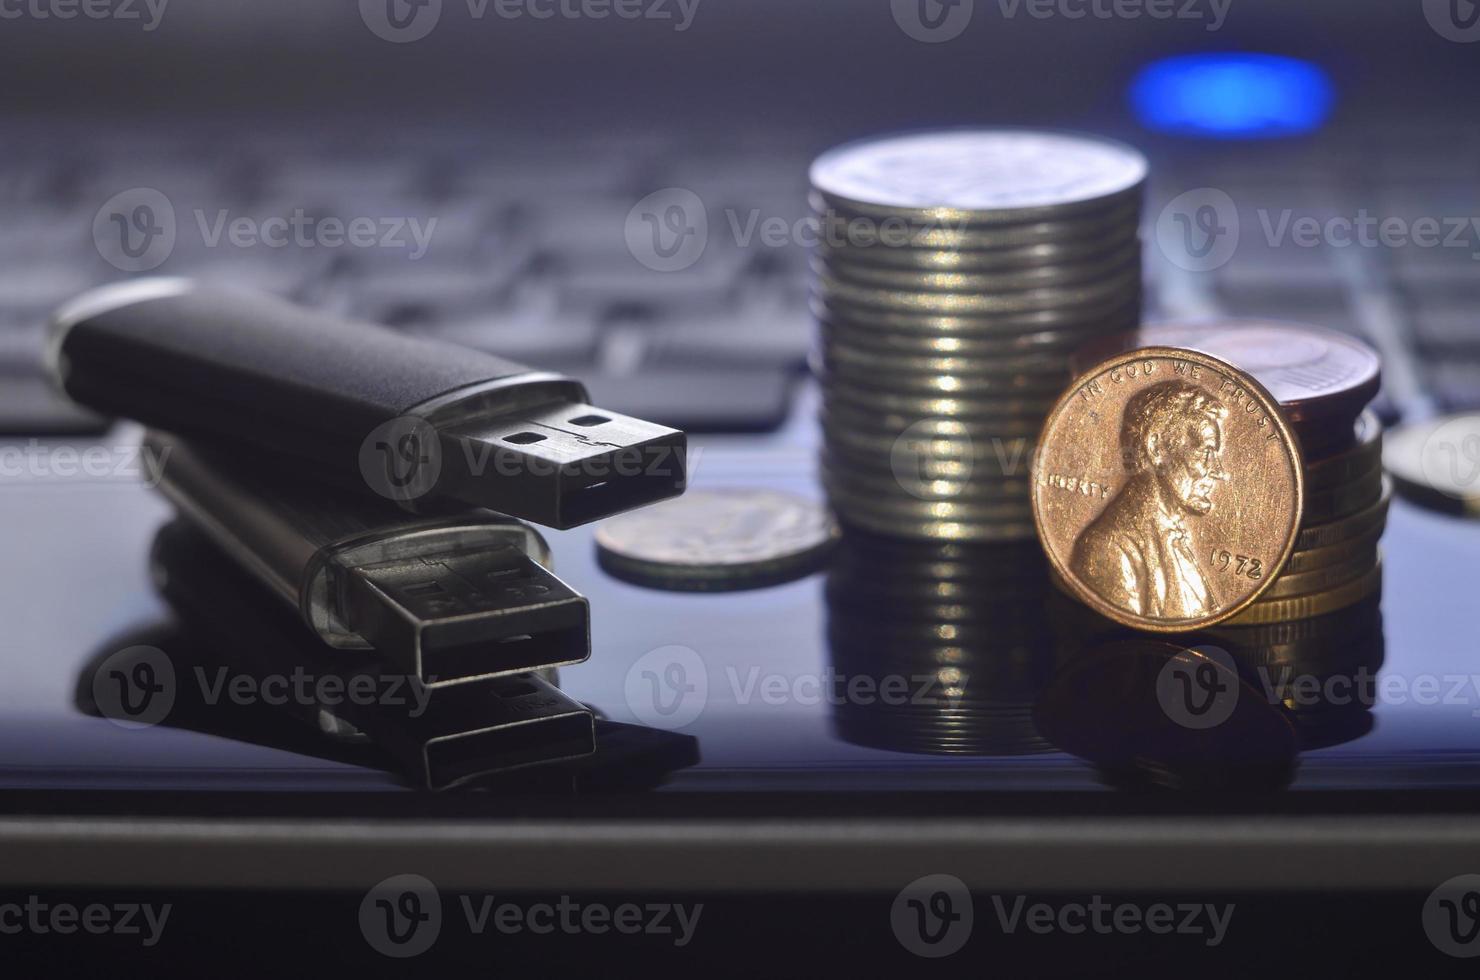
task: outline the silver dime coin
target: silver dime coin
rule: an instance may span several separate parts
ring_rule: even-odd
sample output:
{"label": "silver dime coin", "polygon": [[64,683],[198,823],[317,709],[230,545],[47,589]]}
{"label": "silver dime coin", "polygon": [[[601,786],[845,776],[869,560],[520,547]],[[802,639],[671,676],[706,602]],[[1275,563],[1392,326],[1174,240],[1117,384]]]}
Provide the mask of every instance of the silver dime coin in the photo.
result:
{"label": "silver dime coin", "polygon": [[779,584],[805,576],[820,568],[838,538],[839,531],[826,505],[793,494],[762,488],[693,490],[681,497],[608,520],[599,526],[595,534],[600,565],[611,574],[634,584],[674,591],[731,591]]}
{"label": "silver dime coin", "polygon": [[1388,433],[1383,450],[1383,462],[1402,496],[1428,508],[1470,517],[1480,516],[1480,414],[1468,413],[1403,426]]}

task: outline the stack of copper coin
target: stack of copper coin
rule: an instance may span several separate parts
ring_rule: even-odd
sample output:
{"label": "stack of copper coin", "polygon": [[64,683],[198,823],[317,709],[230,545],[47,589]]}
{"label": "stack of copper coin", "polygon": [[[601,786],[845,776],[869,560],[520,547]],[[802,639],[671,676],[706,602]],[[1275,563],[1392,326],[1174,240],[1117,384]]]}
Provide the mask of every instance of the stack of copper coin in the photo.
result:
{"label": "stack of copper coin", "polygon": [[884,138],[841,147],[820,157],[812,167],[813,206],[820,220],[821,240],[814,262],[814,311],[821,325],[817,367],[823,387],[824,483],[840,520],[877,533],[910,538],[986,541],[1026,540],[1034,536],[1027,478],[1035,440],[1047,411],[1070,378],[1068,355],[1089,340],[1131,330],[1140,321],[1141,249],[1138,230],[1147,166],[1142,154],[1122,145],[1093,138],[1015,130],[963,130]]}
{"label": "stack of copper coin", "polygon": [[[1229,626],[1281,623],[1334,612],[1379,592],[1381,587],[1380,539],[1384,531],[1391,491],[1382,468],[1382,425],[1368,407],[1380,387],[1380,358],[1368,345],[1343,334],[1312,326],[1262,321],[1221,320],[1152,324],[1122,337],[1085,346],[1072,359],[1076,373],[1087,372],[1110,355],[1146,347],[1173,347],[1203,351],[1248,374],[1273,396],[1299,443],[1304,464],[1304,508],[1293,551],[1255,601],[1226,621]],[[1221,550],[1202,557],[1214,573],[1231,568],[1242,556]],[[1229,487],[1232,496],[1258,493],[1258,487]]]}

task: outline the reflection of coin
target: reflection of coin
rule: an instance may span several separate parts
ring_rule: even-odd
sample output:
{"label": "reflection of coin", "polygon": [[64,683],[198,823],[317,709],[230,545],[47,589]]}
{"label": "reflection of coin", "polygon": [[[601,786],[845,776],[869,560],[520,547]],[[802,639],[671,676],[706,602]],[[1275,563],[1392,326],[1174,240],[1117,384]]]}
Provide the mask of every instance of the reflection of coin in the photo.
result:
{"label": "reflection of coin", "polygon": [[1030,708],[1050,671],[1053,646],[1044,604],[1046,559],[1036,541],[994,546],[973,546],[955,542],[912,542],[849,531],[842,539],[827,580],[828,637],[832,666],[847,689],[886,692],[903,681],[910,691],[903,697],[843,697],[834,699],[834,729],[844,741],[896,751],[938,754],[1016,755],[1049,750],[1033,729]]}
{"label": "reflection of coin", "polygon": [[952,500],[964,503],[1026,502],[1028,494],[1028,482],[1025,474],[1019,479],[995,479],[988,481],[973,481],[969,479],[951,479],[932,476],[917,463],[913,463],[914,472],[908,462],[896,466],[893,472],[875,472],[860,468],[851,478],[853,488],[861,493],[896,494],[901,487],[918,500]]}
{"label": "reflection of coin", "polygon": [[1206,646],[1194,648],[1150,638],[1131,638],[1085,642],[1081,655],[1066,664],[1038,700],[1034,716],[1042,735],[1058,748],[1092,762],[1112,785],[1161,789],[1282,787],[1289,781],[1298,748],[1296,732],[1287,715],[1251,685],[1241,680],[1228,652]]}
{"label": "reflection of coin", "polygon": [[913,436],[968,442],[980,437],[990,440],[1019,440],[1008,448],[1015,458],[1026,460],[1027,442],[1035,439],[1041,427],[1041,420],[1005,413],[994,416],[965,417],[961,415],[935,417],[893,412],[884,406],[877,407],[871,415],[866,408],[848,404],[838,400],[820,412],[825,434],[857,438],[845,439],[849,444],[873,448],[882,444],[886,455],[889,450],[888,440],[894,440],[907,431]]}
{"label": "reflection of coin", "polygon": [[1382,460],[1402,495],[1425,506],[1453,513],[1480,516],[1480,413],[1438,419],[1431,422],[1401,427],[1388,433]]}
{"label": "reflection of coin", "polygon": [[766,489],[691,490],[686,496],[609,520],[597,528],[598,557],[603,568],[622,579],[651,587],[680,591],[723,591],[759,587],[792,580],[814,571],[836,540],[837,529],[826,507],[804,498]]}
{"label": "reflection of coin", "polygon": [[1271,394],[1249,376],[1208,354],[1173,348],[1150,348],[1112,357],[1085,374],[1058,402],[1047,421],[1033,472],[1033,517],[1054,567],[1079,598],[1103,614],[1126,625],[1165,633],[1192,629],[1225,620],[1258,598],[1282,568],[1294,547],[1304,504],[1303,466],[1296,440]]}

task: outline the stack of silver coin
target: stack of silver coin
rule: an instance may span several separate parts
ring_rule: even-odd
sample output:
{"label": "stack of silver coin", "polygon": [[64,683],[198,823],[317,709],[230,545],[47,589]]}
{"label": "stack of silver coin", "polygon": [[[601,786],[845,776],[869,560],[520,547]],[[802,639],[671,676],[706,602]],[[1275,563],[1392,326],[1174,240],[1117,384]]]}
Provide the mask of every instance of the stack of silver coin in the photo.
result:
{"label": "stack of silver coin", "polygon": [[987,541],[1033,538],[1028,486],[1032,451],[1047,412],[1070,379],[1068,354],[1088,340],[1137,327],[1141,310],[1141,248],[1138,231],[1148,164],[1134,148],[1092,137],[1006,129],[945,131],[884,138],[847,145],[823,154],[811,167],[812,203],[820,224],[820,244],[814,259],[813,307],[821,328],[816,367],[823,385],[824,482],[835,511],[844,523],[900,537]]}

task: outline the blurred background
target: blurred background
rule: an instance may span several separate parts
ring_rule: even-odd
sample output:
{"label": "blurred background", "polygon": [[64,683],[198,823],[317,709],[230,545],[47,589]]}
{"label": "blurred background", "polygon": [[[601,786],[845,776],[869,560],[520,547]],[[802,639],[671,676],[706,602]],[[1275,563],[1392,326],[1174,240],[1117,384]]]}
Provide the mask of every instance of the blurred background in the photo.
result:
{"label": "blurred background", "polygon": [[[170,0],[153,31],[146,0],[132,4],[140,19],[37,19],[19,2],[7,5],[3,77],[11,108],[88,117],[120,112],[135,116],[185,109],[282,113],[286,118],[326,108],[367,110],[386,123],[418,123],[445,111],[493,136],[498,125],[525,118],[557,132],[572,124],[673,129],[699,122],[741,134],[787,121],[821,132],[854,124],[871,130],[967,121],[1124,118],[1123,87],[1144,63],[1167,54],[1207,50],[1257,50],[1316,59],[1340,80],[1348,112],[1396,109],[1404,114],[1445,114],[1444,95],[1461,91],[1474,69],[1473,48],[1438,37],[1428,17],[1447,14],[1444,3],[1238,0],[1222,4],[1176,0],[1120,5],[1070,2],[1046,18],[1031,0],[976,0],[969,23],[947,42],[909,44],[887,0],[829,0],[800,4],[777,0],[706,0],[642,4],[644,19],[567,17],[555,0],[507,6],[526,11],[517,18],[502,17],[494,0],[479,20],[464,0],[443,0],[437,26],[416,42],[389,45],[367,29],[355,1],[313,4],[281,0]],[[944,8],[929,0],[924,19],[940,16],[954,24],[964,6]],[[1427,106],[1411,98],[1416,88],[1430,92]]]}
{"label": "blurred background", "polygon": [[[1367,336],[1389,359],[1386,411],[1468,406],[1480,391],[1480,352],[1469,341],[1473,249],[1276,248],[1252,231],[1282,215],[1471,215],[1480,144],[1468,99],[1478,66],[1469,0],[1277,3],[1272,0],[956,0],[786,2],[723,0],[367,0],[361,3],[99,1],[90,17],[60,0],[19,0],[5,7],[0,78],[5,90],[0,289],[0,356],[12,381],[0,402],[0,424],[16,432],[65,431],[89,425],[33,380],[45,312],[83,286],[141,273],[218,277],[415,331],[432,332],[589,379],[598,403],[705,433],[782,429],[810,346],[805,247],[793,229],[806,214],[806,165],[837,141],[895,129],[979,123],[1072,127],[1126,138],[1153,156],[1155,181],[1147,230],[1166,247],[1149,250],[1149,315],[1272,314],[1331,325]],[[1163,204],[1211,186],[1247,231],[1236,256],[1212,270],[1165,256],[1177,244]],[[704,253],[675,277],[632,251],[641,207],[667,206],[672,188],[695,193],[709,225]],[[268,220],[302,213],[304,233],[278,248],[263,245]],[[357,246],[333,239],[335,218],[376,229]],[[112,241],[125,227],[137,238],[133,256]],[[1164,59],[1191,55],[1201,59],[1148,75]],[[775,241],[746,232],[781,220]],[[1431,285],[1420,298],[1404,291],[1412,276]],[[243,236],[222,234],[244,217]]]}

